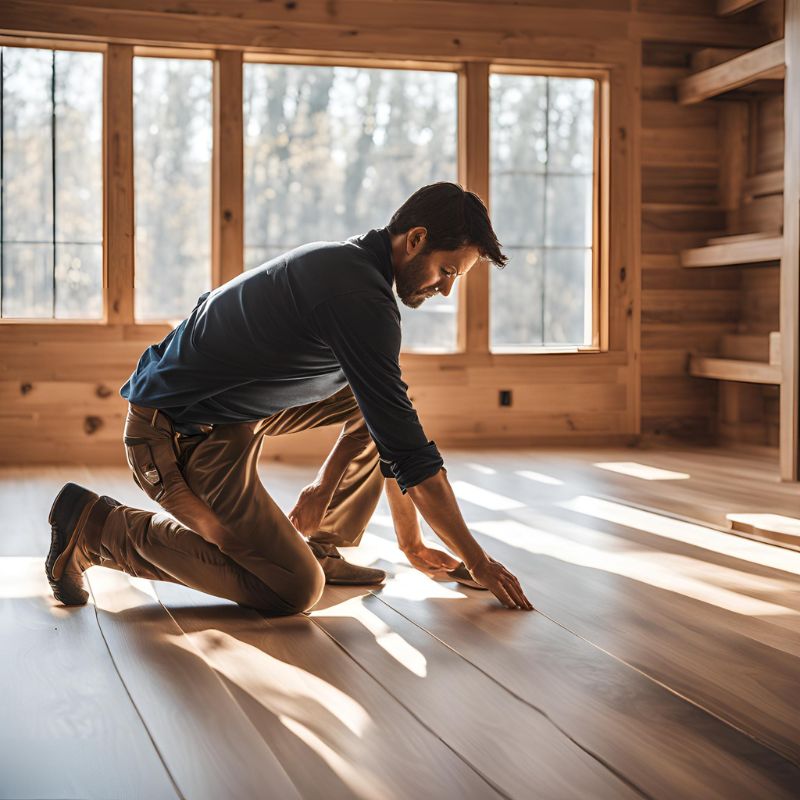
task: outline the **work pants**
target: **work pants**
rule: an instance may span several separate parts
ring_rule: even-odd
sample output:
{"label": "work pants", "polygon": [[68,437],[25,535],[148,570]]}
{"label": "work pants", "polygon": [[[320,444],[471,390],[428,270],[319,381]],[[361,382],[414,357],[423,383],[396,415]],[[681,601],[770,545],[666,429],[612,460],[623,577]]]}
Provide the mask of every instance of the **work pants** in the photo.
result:
{"label": "work pants", "polygon": [[357,545],[378,503],[383,483],[377,450],[365,427],[351,390],[347,387],[326,400],[286,410],[256,422],[213,425],[194,435],[178,434],[166,413],[131,404],[123,433],[127,457],[135,482],[168,513],[146,511],[117,504],[104,520],[101,530],[87,531],[87,543],[92,562],[143,578],[176,582],[277,616],[311,609],[321,596],[325,577],[312,551],[262,485],[257,469],[264,438],[361,419],[354,436],[364,447],[350,463],[336,489],[318,532],[311,539],[342,546]]}

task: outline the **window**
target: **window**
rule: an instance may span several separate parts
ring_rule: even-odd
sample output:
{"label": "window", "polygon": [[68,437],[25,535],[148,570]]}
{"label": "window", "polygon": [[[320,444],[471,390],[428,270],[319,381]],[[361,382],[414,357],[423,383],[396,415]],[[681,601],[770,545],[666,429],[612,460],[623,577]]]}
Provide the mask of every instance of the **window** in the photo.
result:
{"label": "window", "polygon": [[211,287],[211,165],[212,143],[212,64],[209,60],[138,57],[134,59],[134,165],[135,187],[135,317],[140,320],[159,320],[183,318],[191,311],[199,295]]}
{"label": "window", "polygon": [[596,81],[592,79],[494,73],[490,78],[490,193],[492,218],[499,238],[511,260],[504,271],[492,270],[490,342],[493,350],[543,347],[579,347],[593,344],[593,267],[596,250],[594,245],[595,121]]}
{"label": "window", "polygon": [[[316,240],[339,240],[387,225],[393,212],[418,187],[439,180],[456,180],[457,77],[453,72],[246,63],[244,75],[245,173],[245,266],[250,269],[291,248]],[[404,347],[448,351],[456,349],[456,291],[448,298],[433,298],[414,311],[400,304]]]}
{"label": "window", "polygon": [[103,56],[99,53],[11,47],[1,47],[0,56],[2,79],[0,83],[0,311],[2,317],[60,319],[102,319],[102,86]]}

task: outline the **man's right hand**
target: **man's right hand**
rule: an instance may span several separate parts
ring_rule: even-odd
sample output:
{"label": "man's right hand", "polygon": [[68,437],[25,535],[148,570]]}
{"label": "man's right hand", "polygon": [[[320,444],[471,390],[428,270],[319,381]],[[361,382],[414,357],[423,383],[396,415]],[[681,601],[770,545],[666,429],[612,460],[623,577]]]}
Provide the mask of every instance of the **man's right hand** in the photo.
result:
{"label": "man's right hand", "polygon": [[484,560],[479,561],[470,571],[475,580],[489,590],[507,607],[513,609],[533,610],[533,606],[526,597],[517,578],[500,563],[487,556]]}

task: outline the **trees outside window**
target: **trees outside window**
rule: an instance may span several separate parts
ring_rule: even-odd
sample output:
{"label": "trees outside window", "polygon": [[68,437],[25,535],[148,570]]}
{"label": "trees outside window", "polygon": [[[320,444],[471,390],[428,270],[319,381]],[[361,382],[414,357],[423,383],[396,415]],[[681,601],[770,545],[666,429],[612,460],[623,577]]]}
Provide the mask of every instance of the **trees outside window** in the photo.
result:
{"label": "trees outside window", "polygon": [[211,173],[212,141],[212,64],[209,60],[139,57],[134,59],[134,164],[135,186],[135,317],[140,320],[160,320],[181,319],[191,311],[199,295],[211,287]]}
{"label": "trees outside window", "polygon": [[591,79],[493,73],[490,79],[490,198],[493,223],[510,259],[505,271],[494,271],[491,278],[490,333],[492,350],[549,346],[581,346],[591,344],[593,332],[592,308],[595,120],[595,81]]}
{"label": "trees outside window", "polygon": [[100,53],[12,47],[1,47],[2,77],[0,84],[0,296],[0,316],[10,318],[73,319],[102,319],[102,83],[103,57]]}

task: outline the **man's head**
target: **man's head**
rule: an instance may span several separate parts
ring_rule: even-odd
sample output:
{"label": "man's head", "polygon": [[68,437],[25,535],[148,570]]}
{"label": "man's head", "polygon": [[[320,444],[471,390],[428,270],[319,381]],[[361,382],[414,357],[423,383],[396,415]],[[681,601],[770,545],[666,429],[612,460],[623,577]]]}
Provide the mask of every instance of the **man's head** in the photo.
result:
{"label": "man's head", "polygon": [[449,295],[456,278],[468,272],[480,258],[485,258],[499,267],[504,267],[508,259],[503,253],[491,224],[486,207],[476,194],[466,191],[456,184],[441,182],[423,187],[413,194],[394,214],[388,227],[392,240],[392,258],[397,294],[405,305],[416,308],[429,297],[435,294]]}

